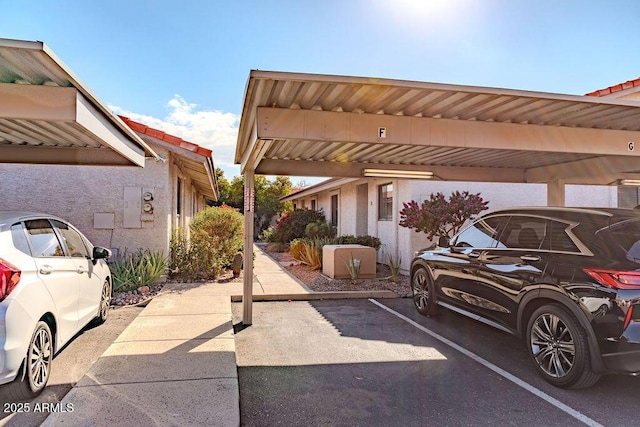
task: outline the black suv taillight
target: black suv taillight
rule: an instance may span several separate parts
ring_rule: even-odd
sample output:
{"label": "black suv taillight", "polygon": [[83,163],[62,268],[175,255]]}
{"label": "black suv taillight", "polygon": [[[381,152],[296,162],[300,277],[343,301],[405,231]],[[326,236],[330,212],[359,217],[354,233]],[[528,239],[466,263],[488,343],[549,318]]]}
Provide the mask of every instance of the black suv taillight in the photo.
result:
{"label": "black suv taillight", "polygon": [[583,271],[588,274],[602,285],[616,289],[640,289],[640,271],[624,271],[600,269],[584,268]]}
{"label": "black suv taillight", "polygon": [[20,280],[21,272],[19,269],[4,259],[0,258],[0,302],[4,300],[18,284]]}

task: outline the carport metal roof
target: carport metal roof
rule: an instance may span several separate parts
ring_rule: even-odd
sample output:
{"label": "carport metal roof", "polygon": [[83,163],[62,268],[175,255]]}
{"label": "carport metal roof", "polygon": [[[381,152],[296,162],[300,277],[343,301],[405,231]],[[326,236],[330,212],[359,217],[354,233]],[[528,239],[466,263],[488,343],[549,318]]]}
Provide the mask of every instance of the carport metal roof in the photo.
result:
{"label": "carport metal roof", "polygon": [[144,156],[159,157],[153,150],[93,95],[44,43],[4,39],[0,39],[0,162],[13,163],[81,164],[104,165],[131,165],[144,166]]}
{"label": "carport metal roof", "polygon": [[252,169],[259,174],[341,177],[359,177],[365,168],[433,171],[436,179],[451,180],[517,182],[545,182],[556,180],[577,184],[610,184],[640,171],[639,151],[634,148],[640,141],[640,104],[633,101],[504,89],[370,78],[261,71],[253,70],[250,75],[246,89],[235,159],[243,171]]}
{"label": "carport metal roof", "polygon": [[[235,158],[245,176],[245,253],[251,253],[253,242],[253,212],[254,174],[338,177],[361,177],[366,169],[378,169],[433,172],[433,179],[447,180],[501,182],[547,182],[549,204],[564,205],[564,184],[613,184],[624,178],[637,178],[640,171],[640,148],[640,103],[617,99],[373,78],[275,72],[252,70],[246,88]],[[243,323],[249,325],[252,321],[253,264],[251,257],[246,257],[243,293]]]}

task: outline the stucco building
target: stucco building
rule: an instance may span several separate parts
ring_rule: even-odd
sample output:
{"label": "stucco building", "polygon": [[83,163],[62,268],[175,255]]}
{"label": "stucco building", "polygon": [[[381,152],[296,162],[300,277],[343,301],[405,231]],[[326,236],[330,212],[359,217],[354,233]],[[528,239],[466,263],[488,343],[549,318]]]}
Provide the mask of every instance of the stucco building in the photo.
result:
{"label": "stucco building", "polygon": [[0,163],[0,190],[4,196],[3,209],[44,212],[60,216],[70,221],[84,233],[94,244],[111,248],[116,252],[125,250],[134,251],[139,248],[163,251],[168,256],[172,231],[178,227],[186,227],[195,213],[206,206],[206,199],[217,200],[217,191],[212,154],[210,150],[121,116],[124,122],[158,154],[159,158],[146,157],[143,168],[132,166],[83,166]]}

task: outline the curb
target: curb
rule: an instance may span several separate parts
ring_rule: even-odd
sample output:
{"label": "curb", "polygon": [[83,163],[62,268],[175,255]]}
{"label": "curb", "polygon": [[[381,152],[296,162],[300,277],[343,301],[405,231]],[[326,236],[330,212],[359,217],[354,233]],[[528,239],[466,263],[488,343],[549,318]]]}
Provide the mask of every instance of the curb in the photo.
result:
{"label": "curb", "polygon": [[[317,292],[306,294],[280,294],[252,295],[252,302],[282,301],[298,301],[321,300],[377,298],[386,299],[400,298],[397,294],[391,291],[385,290],[377,291],[346,291],[324,292]],[[242,302],[242,295],[231,295],[231,302]]]}

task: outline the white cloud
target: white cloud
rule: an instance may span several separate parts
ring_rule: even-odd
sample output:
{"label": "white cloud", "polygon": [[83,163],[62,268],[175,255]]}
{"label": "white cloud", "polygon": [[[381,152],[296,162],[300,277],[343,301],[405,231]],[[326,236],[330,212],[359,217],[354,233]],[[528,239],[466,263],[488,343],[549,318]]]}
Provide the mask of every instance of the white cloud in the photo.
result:
{"label": "white cloud", "polygon": [[167,117],[161,118],[135,113],[110,104],[109,108],[115,113],[129,118],[152,128],[158,129],[170,134],[212,150],[215,166],[224,170],[228,180],[239,173],[239,166],[234,165],[234,160],[240,116],[235,114],[215,110],[211,111],[198,110],[198,105],[189,103],[179,95],[175,95],[167,104],[169,111]]}
{"label": "white cloud", "polygon": [[[226,178],[230,181],[233,177],[240,175],[240,166],[234,164],[235,152],[239,128],[240,116],[235,114],[216,111],[198,110],[198,104],[189,103],[177,93],[167,104],[169,112],[165,118],[158,118],[129,111],[117,106],[109,105],[110,109],[116,114],[121,115],[152,128],[157,129],[212,150],[214,161],[214,166],[223,170]],[[325,178],[303,177],[290,177],[293,184],[298,184],[302,181],[307,185],[311,185],[323,180]]]}

